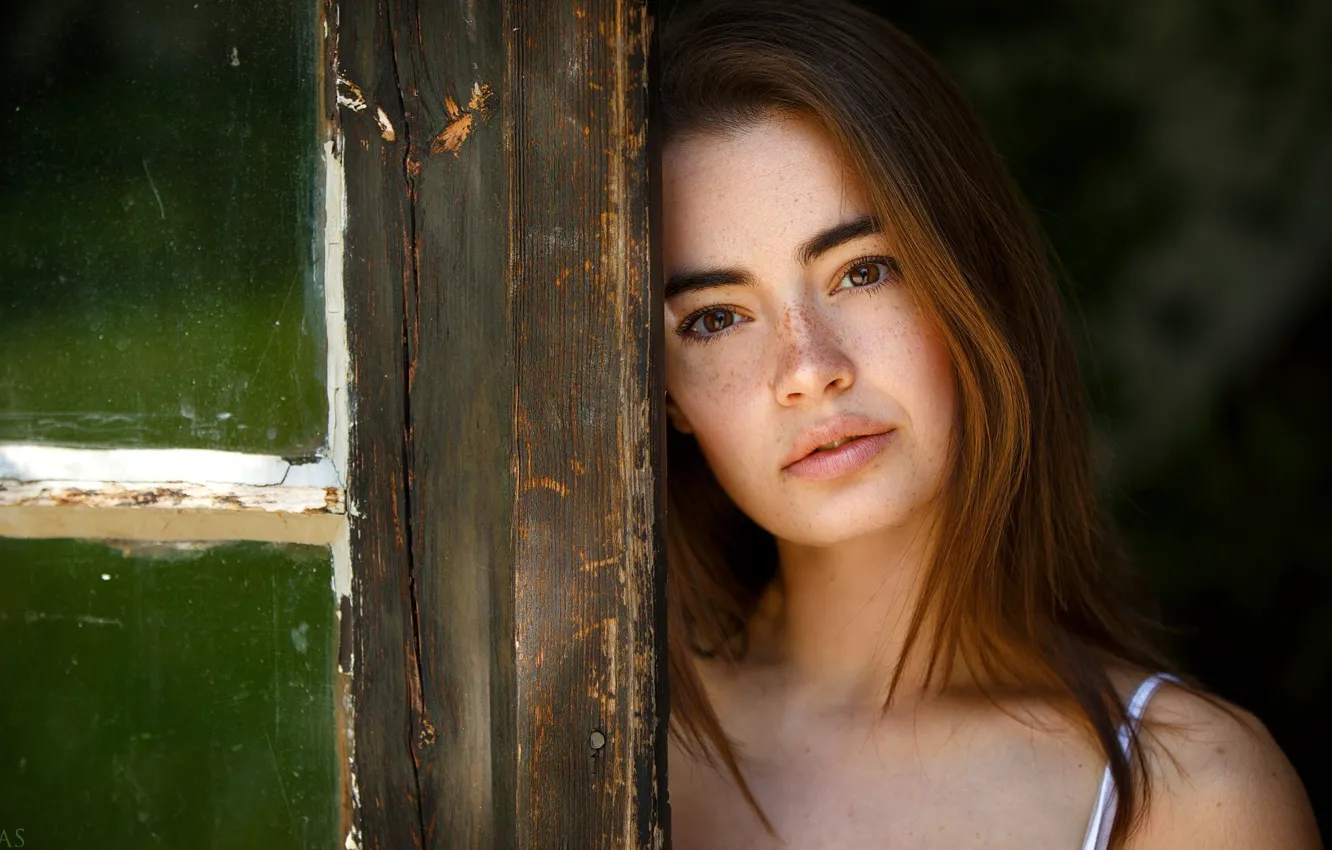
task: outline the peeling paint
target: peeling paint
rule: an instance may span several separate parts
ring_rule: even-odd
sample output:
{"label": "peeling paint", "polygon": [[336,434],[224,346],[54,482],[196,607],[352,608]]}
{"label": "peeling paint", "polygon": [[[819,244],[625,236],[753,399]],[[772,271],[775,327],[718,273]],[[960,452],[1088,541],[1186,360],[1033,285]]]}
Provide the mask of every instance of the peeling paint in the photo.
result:
{"label": "peeling paint", "polygon": [[472,130],[473,119],[472,114],[468,112],[462,114],[451,122],[432,142],[430,149],[431,153],[436,155],[446,152],[452,152],[456,157]]}
{"label": "peeling paint", "polygon": [[[328,463],[340,488],[345,488],[349,449],[350,418],[352,414],[349,387],[351,370],[349,345],[347,335],[344,272],[346,228],[348,219],[344,163],[339,153],[345,147],[339,130],[324,144],[325,196],[324,288],[328,407]],[[333,567],[332,588],[338,600],[351,596],[351,562],[349,524],[343,521],[330,544]],[[343,504],[346,514],[356,516],[353,505]],[[326,490],[326,502],[334,496],[334,487]]]}
{"label": "peeling paint", "polygon": [[354,83],[339,74],[336,81],[338,105],[350,109],[355,112],[364,112],[367,108],[367,103],[363,91]]}
{"label": "peeling paint", "polygon": [[469,109],[480,114],[483,120],[488,120],[490,113],[490,103],[495,95],[489,84],[474,83],[468,105]]}
{"label": "peeling paint", "polygon": [[195,484],[140,482],[65,482],[57,481],[23,482],[0,479],[0,508],[19,507],[157,508],[182,510],[260,511],[293,514],[342,514],[343,496],[339,487],[322,488],[217,484]]}
{"label": "peeling paint", "polygon": [[394,142],[397,138],[395,129],[382,107],[376,107],[375,114],[375,119],[380,129],[381,138],[387,142]]}
{"label": "peeling paint", "polygon": [[311,463],[293,463],[283,457],[201,449],[78,449],[38,445],[4,444],[0,446],[0,480],[20,481],[115,482],[122,484],[188,482],[198,484],[229,484],[263,486],[317,487],[341,486],[341,480],[329,459],[321,458]]}
{"label": "peeling paint", "polygon": [[449,151],[457,157],[462,146],[474,129],[477,115],[484,122],[489,121],[494,93],[488,84],[474,82],[471,90],[467,110],[461,109],[452,97],[446,96],[444,104],[446,115],[449,123],[431,142],[430,153],[435,156]]}

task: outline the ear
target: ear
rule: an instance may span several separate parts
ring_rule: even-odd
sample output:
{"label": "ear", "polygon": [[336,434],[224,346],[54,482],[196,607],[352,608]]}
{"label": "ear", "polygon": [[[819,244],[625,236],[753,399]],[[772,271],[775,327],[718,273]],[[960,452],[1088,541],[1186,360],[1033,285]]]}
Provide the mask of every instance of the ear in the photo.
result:
{"label": "ear", "polygon": [[693,434],[693,429],[688,419],[668,393],[667,392],[665,399],[666,410],[668,418],[672,426],[678,431],[685,434]]}

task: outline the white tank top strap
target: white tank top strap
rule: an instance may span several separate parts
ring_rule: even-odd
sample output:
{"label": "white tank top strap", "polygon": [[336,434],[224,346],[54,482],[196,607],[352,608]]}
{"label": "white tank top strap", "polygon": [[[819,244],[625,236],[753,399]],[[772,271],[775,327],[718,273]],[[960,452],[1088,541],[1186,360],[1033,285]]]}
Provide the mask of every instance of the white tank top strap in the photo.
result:
{"label": "white tank top strap", "polygon": [[[1117,807],[1117,795],[1113,778],[1107,765],[1103,776],[1081,850],[1106,850]],[[1119,746],[1123,752],[1128,753],[1132,734],[1139,726],[1147,705],[1162,682],[1179,682],[1177,678],[1168,674],[1158,673],[1146,678],[1133,693],[1126,708],[1127,718],[1125,723],[1120,726],[1118,734]]]}

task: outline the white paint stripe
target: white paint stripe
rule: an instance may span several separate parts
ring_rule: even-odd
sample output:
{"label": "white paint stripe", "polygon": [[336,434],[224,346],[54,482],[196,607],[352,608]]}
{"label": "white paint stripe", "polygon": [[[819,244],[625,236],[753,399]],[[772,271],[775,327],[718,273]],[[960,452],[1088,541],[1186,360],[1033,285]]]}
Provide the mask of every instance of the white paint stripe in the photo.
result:
{"label": "white paint stripe", "polygon": [[200,510],[261,511],[293,514],[343,514],[342,493],[338,488],[325,488],[160,482],[127,483],[119,482],[54,481],[22,482],[0,480],[0,507],[19,506],[35,507],[150,508],[181,510]]}
{"label": "white paint stripe", "polygon": [[333,571],[333,590],[337,595],[339,604],[343,597],[351,598],[351,563],[349,522],[344,520],[339,526],[336,534],[330,542]]}
{"label": "white paint stripe", "polygon": [[344,278],[344,242],[347,216],[344,169],[333,139],[324,144],[325,190],[325,230],[324,293],[327,358],[328,426],[328,454],[339,486],[345,486],[349,443],[349,395],[350,361],[346,324]]}
{"label": "white paint stripe", "polygon": [[332,463],[326,458],[310,464],[295,464],[276,456],[196,449],[121,449],[99,450],[33,445],[0,444],[0,478],[18,481],[69,481],[130,483],[183,482],[201,484],[239,484],[263,486],[338,487],[339,482]]}
{"label": "white paint stripe", "polygon": [[[338,154],[342,149],[341,130],[334,126],[335,137],[324,144],[325,190],[325,223],[324,289],[329,419],[328,426],[328,461],[344,494],[349,453],[350,401],[350,359],[345,308],[344,269],[344,244],[348,218],[343,161]],[[349,524],[343,521],[332,544],[332,587],[340,607],[341,599],[351,595],[351,562]]]}

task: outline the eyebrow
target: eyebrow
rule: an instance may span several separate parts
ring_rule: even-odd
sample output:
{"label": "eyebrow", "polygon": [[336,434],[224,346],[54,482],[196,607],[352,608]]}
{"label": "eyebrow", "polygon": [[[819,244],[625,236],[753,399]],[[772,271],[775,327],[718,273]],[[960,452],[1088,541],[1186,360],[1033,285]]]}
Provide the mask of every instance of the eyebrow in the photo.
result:
{"label": "eyebrow", "polygon": [[[833,226],[817,234],[799,246],[795,255],[802,266],[806,266],[824,254],[852,240],[883,232],[880,223],[873,216],[865,215],[851,221]],[[667,300],[686,293],[726,286],[755,286],[755,280],[750,273],[737,269],[714,269],[710,270],[685,272],[669,276],[664,288],[664,298]]]}
{"label": "eyebrow", "polygon": [[796,256],[802,266],[806,266],[824,254],[846,243],[858,238],[883,232],[880,223],[872,216],[866,215],[848,222],[826,229],[804,243],[797,249]]}

